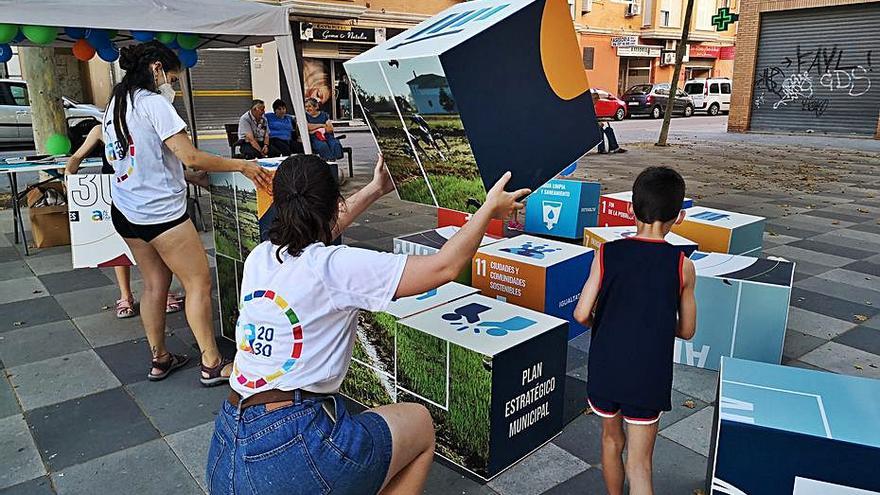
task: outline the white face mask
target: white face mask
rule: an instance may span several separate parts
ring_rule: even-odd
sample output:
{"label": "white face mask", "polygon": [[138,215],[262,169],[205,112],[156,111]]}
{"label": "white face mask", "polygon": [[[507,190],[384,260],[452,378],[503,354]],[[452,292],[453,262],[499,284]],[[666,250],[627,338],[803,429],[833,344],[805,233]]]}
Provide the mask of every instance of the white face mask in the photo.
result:
{"label": "white face mask", "polygon": [[162,72],[165,81],[163,84],[159,85],[158,89],[159,93],[169,101],[169,103],[173,103],[176,93],[171,84],[167,79],[167,75],[165,71]]}

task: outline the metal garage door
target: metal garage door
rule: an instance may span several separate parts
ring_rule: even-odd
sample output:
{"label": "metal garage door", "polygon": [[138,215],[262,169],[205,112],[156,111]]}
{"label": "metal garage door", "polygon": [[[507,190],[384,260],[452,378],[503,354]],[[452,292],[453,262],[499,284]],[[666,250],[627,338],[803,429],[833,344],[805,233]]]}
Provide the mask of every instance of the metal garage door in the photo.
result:
{"label": "metal garage door", "polygon": [[808,9],[762,14],[750,128],[754,130],[775,131],[806,131],[873,136],[876,132],[880,105],[880,2],[851,6]]}
{"label": "metal garage door", "polygon": [[[226,49],[214,50],[199,50],[199,63],[192,69],[194,102],[194,107],[198,129],[221,129],[225,123],[237,123],[240,116],[249,108],[252,97],[252,90],[249,53],[248,49]],[[182,116],[186,116],[182,97],[175,99],[175,105]]]}

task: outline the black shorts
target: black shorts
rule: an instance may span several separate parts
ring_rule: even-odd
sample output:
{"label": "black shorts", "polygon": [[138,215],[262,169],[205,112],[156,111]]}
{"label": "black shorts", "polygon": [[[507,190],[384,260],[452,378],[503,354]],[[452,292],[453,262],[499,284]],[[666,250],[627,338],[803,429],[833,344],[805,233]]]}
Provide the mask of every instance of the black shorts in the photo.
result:
{"label": "black shorts", "polygon": [[143,225],[131,223],[114,205],[111,205],[111,216],[113,225],[117,233],[123,238],[136,239],[140,239],[146,242],[150,242],[157,237],[167,231],[191,219],[186,212],[180,217],[174,220],[157,224]]}

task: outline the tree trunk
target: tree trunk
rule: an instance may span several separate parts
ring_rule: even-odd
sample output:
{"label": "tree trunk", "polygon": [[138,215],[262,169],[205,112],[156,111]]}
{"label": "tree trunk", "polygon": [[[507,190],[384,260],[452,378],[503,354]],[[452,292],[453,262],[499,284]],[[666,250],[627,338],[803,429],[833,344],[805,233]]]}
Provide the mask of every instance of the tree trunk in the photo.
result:
{"label": "tree trunk", "polygon": [[67,126],[63,104],[61,91],[56,73],[54,47],[20,47],[19,54],[23,74],[28,84],[28,90],[33,128],[34,140],[37,151],[42,154],[46,153],[45,145],[48,137],[56,133],[67,136]]}
{"label": "tree trunk", "polygon": [[681,70],[682,61],[686,48],[689,35],[692,14],[694,6],[694,0],[688,0],[684,19],[681,39],[676,48],[676,56],[668,101],[664,115],[660,135],[656,144],[658,146],[666,146],[667,142],[669,127],[674,107],[675,99],[678,88],[678,81]]}

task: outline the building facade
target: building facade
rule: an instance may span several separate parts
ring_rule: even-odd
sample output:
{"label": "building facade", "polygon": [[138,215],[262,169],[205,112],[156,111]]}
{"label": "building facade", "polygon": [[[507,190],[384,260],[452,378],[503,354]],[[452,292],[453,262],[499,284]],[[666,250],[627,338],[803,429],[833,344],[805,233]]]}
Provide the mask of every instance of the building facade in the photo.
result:
{"label": "building facade", "polygon": [[880,138],[880,41],[880,2],[852,0],[748,0],[743,3],[740,13],[736,62],[728,130],[732,132],[818,132]]}
{"label": "building facade", "polygon": [[[676,45],[681,36],[686,0],[569,0],[576,29],[580,37],[585,67],[592,86],[618,95],[635,84],[670,82],[674,65]],[[728,7],[735,13],[740,0],[695,0],[688,45],[680,78],[680,83],[693,78],[733,76],[736,29],[735,25],[725,32],[717,32],[710,21],[720,7]]]}

